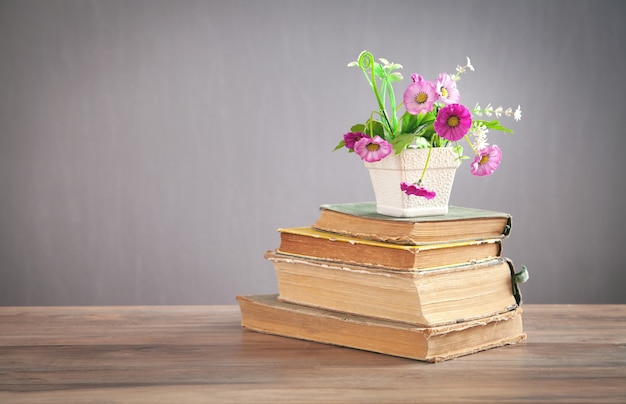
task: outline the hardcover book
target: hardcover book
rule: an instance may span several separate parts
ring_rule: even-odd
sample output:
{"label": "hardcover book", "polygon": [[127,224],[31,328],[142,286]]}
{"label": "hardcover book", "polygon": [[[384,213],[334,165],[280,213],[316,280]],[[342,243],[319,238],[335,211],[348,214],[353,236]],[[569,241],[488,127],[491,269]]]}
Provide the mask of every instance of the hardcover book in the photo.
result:
{"label": "hardcover book", "polygon": [[257,295],[253,296],[237,296],[242,318],[242,326],[252,331],[358,349],[430,362],[438,362],[496,347],[522,342],[526,337],[522,329],[521,308],[504,313],[470,321],[435,327],[418,327],[408,324],[336,312],[281,302],[277,299],[277,295]]}
{"label": "hardcover book", "polygon": [[430,243],[421,245],[402,245],[362,239],[317,230],[311,227],[280,228],[280,244],[276,251],[283,254],[365,265],[410,270],[427,269],[488,259],[501,256],[501,239],[471,240],[437,244]]}
{"label": "hardcover book", "polygon": [[385,269],[338,262],[330,262],[267,252],[265,258],[273,263],[277,277],[280,301],[348,313],[424,326],[430,326],[456,323],[510,311],[519,304],[513,262],[504,258],[496,258],[476,263],[470,263],[437,269],[414,271]]}
{"label": "hardcover book", "polygon": [[412,218],[394,217],[377,214],[375,202],[363,202],[365,203],[325,204],[320,206],[320,215],[312,227],[318,230],[359,238],[401,244],[410,244],[441,243],[480,239],[505,238],[510,234],[512,218],[510,214],[486,210],[462,207],[450,206],[447,215],[416,217]]}

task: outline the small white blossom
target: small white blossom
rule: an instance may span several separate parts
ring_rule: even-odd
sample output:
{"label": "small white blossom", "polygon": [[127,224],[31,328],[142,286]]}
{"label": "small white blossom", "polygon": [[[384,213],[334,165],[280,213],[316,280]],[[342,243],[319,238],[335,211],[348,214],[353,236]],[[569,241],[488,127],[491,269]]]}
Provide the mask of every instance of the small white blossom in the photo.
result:
{"label": "small white blossom", "polygon": [[456,81],[460,80],[460,79],[459,75],[465,73],[467,69],[474,71],[474,67],[471,64],[469,57],[467,57],[467,64],[464,66],[457,65],[456,70],[457,74],[452,78]]}
{"label": "small white blossom", "polygon": [[496,117],[499,118],[500,118],[503,112],[503,108],[502,106],[498,106],[494,111]]}
{"label": "small white blossom", "polygon": [[473,144],[475,149],[479,149],[487,145],[487,137],[488,129],[484,124],[480,123],[473,123],[470,131],[473,138]]}
{"label": "small white blossom", "polygon": [[510,107],[508,108],[504,111],[505,116],[510,117],[512,116],[513,112],[512,108]]}
{"label": "small white blossom", "polygon": [[473,114],[479,117],[482,117],[482,110],[479,104],[477,103],[474,108],[472,112],[473,112]]}
{"label": "small white blossom", "polygon": [[493,108],[490,102],[485,108],[484,111],[485,114],[490,117],[492,116]]}
{"label": "small white blossom", "polygon": [[517,121],[521,120],[522,116],[521,107],[519,104],[518,106],[514,113],[514,117],[515,121]]}
{"label": "small white blossom", "polygon": [[383,67],[383,68],[391,70],[399,69],[403,68],[403,66],[399,64],[391,62],[384,58],[379,58],[379,61],[382,63]]}

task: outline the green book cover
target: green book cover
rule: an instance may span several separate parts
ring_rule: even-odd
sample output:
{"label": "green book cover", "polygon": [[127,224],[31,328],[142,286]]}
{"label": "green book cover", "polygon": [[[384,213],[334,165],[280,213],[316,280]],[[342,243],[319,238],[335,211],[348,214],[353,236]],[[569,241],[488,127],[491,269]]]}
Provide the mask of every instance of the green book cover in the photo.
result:
{"label": "green book cover", "polygon": [[326,209],[355,216],[379,220],[407,222],[409,223],[422,222],[450,221],[457,220],[470,220],[480,218],[493,218],[497,217],[510,219],[511,215],[506,213],[466,207],[450,206],[448,214],[444,215],[413,217],[396,217],[384,215],[377,213],[375,202],[354,202],[356,203],[332,204],[324,204],[320,206],[321,210]]}

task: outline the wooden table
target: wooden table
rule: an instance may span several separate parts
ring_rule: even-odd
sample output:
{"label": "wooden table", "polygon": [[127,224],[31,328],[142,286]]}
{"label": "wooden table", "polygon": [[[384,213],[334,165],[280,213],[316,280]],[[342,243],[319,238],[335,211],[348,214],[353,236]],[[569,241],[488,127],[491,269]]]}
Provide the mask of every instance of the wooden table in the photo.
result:
{"label": "wooden table", "polygon": [[523,318],[528,341],[517,345],[502,347],[449,361],[434,364],[252,332],[241,328],[238,306],[96,307],[0,307],[0,403],[30,403],[113,402],[136,403],[251,402],[363,402],[379,403],[402,402],[515,402],[526,401],[549,402],[626,402],[626,305],[525,305]]}

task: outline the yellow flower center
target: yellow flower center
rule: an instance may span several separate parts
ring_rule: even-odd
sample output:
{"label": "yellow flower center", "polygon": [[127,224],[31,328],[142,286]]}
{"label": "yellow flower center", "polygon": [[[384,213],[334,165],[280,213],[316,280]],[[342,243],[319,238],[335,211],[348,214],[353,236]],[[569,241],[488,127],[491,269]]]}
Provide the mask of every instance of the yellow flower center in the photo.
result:
{"label": "yellow flower center", "polygon": [[448,96],[448,92],[447,88],[443,87],[441,87],[440,90],[441,96],[445,98],[449,97]]}
{"label": "yellow flower center", "polygon": [[486,154],[482,156],[479,162],[480,165],[486,164],[489,160],[489,156],[490,155]]}
{"label": "yellow flower center", "polygon": [[448,118],[446,123],[447,123],[448,126],[453,128],[458,126],[459,124],[459,120],[458,116],[454,115],[453,115]]}
{"label": "yellow flower center", "polygon": [[415,100],[418,104],[421,104],[426,102],[428,98],[428,96],[425,92],[421,92],[416,95]]}
{"label": "yellow flower center", "polygon": [[380,147],[378,144],[374,143],[369,143],[366,147],[367,150],[373,152],[378,151]]}

